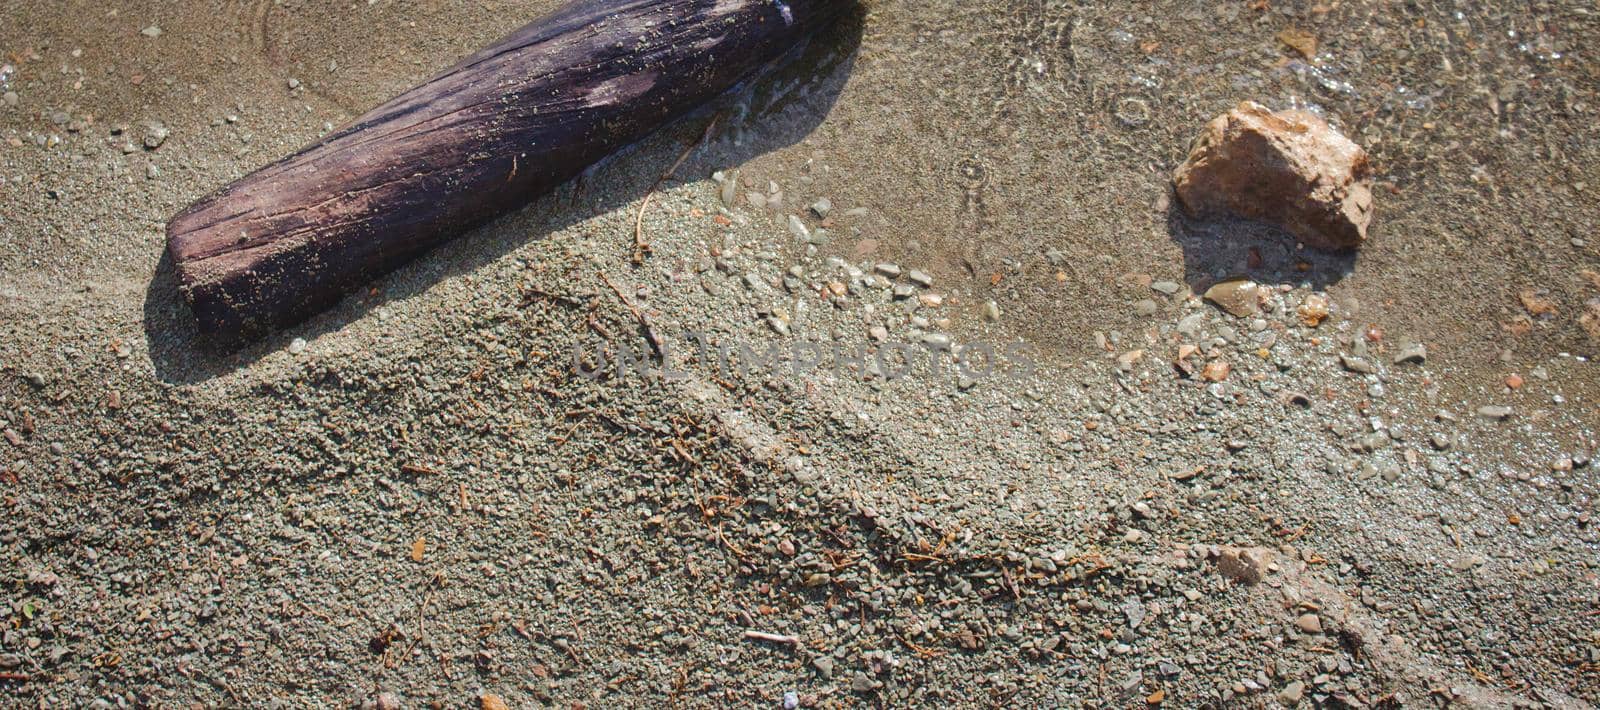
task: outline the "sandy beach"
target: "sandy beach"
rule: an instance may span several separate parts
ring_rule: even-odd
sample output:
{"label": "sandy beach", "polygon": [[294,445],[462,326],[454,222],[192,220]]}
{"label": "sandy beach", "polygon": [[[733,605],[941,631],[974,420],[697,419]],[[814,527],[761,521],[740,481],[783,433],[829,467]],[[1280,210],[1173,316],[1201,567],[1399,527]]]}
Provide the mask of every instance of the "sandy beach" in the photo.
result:
{"label": "sandy beach", "polygon": [[[9,707],[1588,707],[1600,701],[1600,536],[1594,516],[1600,485],[1600,134],[1600,23],[1588,2],[868,2],[776,66],[516,212],[446,244],[301,324],[231,349],[201,338],[164,252],[167,220],[193,201],[323,136],[560,3],[248,0],[0,3],[0,704]],[[1172,175],[1207,121],[1245,101],[1314,112],[1371,154],[1376,217],[1360,251],[1326,254],[1263,222],[1193,219],[1174,201]],[[650,352],[640,314],[669,347],[668,375],[616,371],[618,348]],[[1240,277],[1260,285],[1260,299],[1240,316],[1201,295]],[[943,346],[998,352],[993,370],[937,354]],[[636,223],[653,250],[635,264]],[[876,360],[900,344],[915,362]]]}

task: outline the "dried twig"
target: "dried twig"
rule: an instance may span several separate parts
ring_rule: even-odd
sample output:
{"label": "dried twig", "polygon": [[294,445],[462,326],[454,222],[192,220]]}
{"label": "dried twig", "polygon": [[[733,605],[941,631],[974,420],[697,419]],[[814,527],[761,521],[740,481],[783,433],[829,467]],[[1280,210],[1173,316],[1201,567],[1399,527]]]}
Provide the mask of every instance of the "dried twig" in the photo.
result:
{"label": "dried twig", "polygon": [[793,646],[797,646],[801,641],[795,636],[769,633],[751,630],[745,632],[744,638],[748,640],[762,641]]}
{"label": "dried twig", "polygon": [[663,182],[671,178],[691,154],[700,146],[709,140],[721,116],[719,112],[712,117],[701,137],[681,154],[668,170],[661,175],[651,186],[642,200],[636,215],[635,223],[633,263],[637,265],[643,262],[645,254],[650,251],[650,243],[644,240],[642,229],[643,216],[655,193]]}
{"label": "dried twig", "polygon": [[570,295],[552,292],[535,287],[530,287],[523,290],[523,298],[520,307],[527,307],[537,300],[542,299],[570,306],[577,306],[584,305],[591,296],[586,294]]}
{"label": "dried twig", "polygon": [[612,289],[623,303],[627,307],[643,329],[652,348],[659,357],[665,358],[664,347],[649,318],[609,277],[602,269],[599,273],[600,278]]}
{"label": "dried twig", "polygon": [[936,658],[946,654],[946,651],[932,649],[920,646],[912,642],[908,638],[898,633],[894,633],[895,637],[916,654],[919,658],[929,659]]}

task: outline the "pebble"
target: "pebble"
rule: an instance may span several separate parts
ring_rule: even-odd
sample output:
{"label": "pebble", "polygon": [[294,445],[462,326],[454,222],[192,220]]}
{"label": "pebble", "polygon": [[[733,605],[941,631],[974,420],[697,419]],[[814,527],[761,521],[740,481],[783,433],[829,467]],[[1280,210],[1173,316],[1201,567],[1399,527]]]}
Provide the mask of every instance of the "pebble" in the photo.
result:
{"label": "pebble", "polygon": [[875,682],[869,676],[862,672],[857,672],[852,679],[851,684],[852,691],[860,693],[864,693],[872,691],[875,686]]}
{"label": "pebble", "polygon": [[7,91],[0,97],[0,101],[7,107],[16,107],[20,102],[20,98],[16,92],[12,91]]}
{"label": "pebble", "polygon": [[1181,287],[1177,282],[1163,280],[1151,283],[1150,287],[1154,290],[1168,296],[1172,296],[1178,293]]}
{"label": "pebble", "polygon": [[304,352],[307,347],[307,341],[303,338],[297,337],[292,340],[288,348],[290,353],[298,355]]}
{"label": "pebble", "polygon": [[1256,283],[1246,280],[1233,280],[1215,284],[1204,293],[1204,298],[1230,314],[1240,318],[1252,316],[1259,311],[1259,287]]}
{"label": "pebble", "polygon": [[798,694],[793,691],[788,691],[784,693],[782,703],[784,710],[796,710],[800,704],[800,700]]}
{"label": "pebble", "polygon": [[1425,345],[1419,343],[1407,341],[1403,341],[1393,358],[1395,364],[1409,363],[1416,364],[1421,364],[1426,360],[1427,354]]}
{"label": "pebble", "polygon": [[738,170],[724,172],[720,171],[713,174],[713,179],[720,184],[719,198],[724,208],[731,209],[735,206],[737,195],[738,179]]}
{"label": "pebble", "polygon": [[1000,309],[995,301],[991,300],[986,302],[983,307],[983,317],[990,322],[994,322],[999,320],[1001,315]]}
{"label": "pebble", "polygon": [[1478,416],[1496,420],[1503,420],[1509,417],[1512,413],[1512,407],[1501,405],[1485,405],[1477,409]]}
{"label": "pebble", "polygon": [[922,271],[913,269],[907,273],[907,277],[914,283],[924,288],[928,288],[932,286],[933,280],[931,276]]}
{"label": "pebble", "polygon": [[903,271],[899,265],[891,263],[880,263],[875,266],[874,270],[880,274],[891,279],[898,278]]}
{"label": "pebble", "polygon": [[828,656],[818,656],[812,663],[812,665],[823,679],[828,679],[832,678],[835,668],[834,660]]}
{"label": "pebble", "polygon": [[146,125],[142,140],[143,144],[147,149],[154,150],[160,147],[170,135],[170,131],[161,122],[151,122]]}
{"label": "pebble", "polygon": [[1362,358],[1341,353],[1340,358],[1341,365],[1350,371],[1363,374],[1374,374],[1377,372],[1376,367],[1366,360]]}
{"label": "pebble", "polygon": [[1305,682],[1296,680],[1289,683],[1285,687],[1278,695],[1278,699],[1283,703],[1287,705],[1292,705],[1299,702],[1302,699],[1305,688]]}
{"label": "pebble", "polygon": [[915,295],[915,290],[912,286],[905,284],[899,284],[893,287],[892,295],[897,300],[901,300],[908,299]]}
{"label": "pebble", "polygon": [[1310,634],[1320,634],[1322,631],[1322,625],[1319,618],[1316,614],[1308,613],[1298,617],[1295,623],[1297,627],[1303,632]]}
{"label": "pebble", "polygon": [[819,219],[826,219],[833,208],[831,201],[825,197],[817,200],[809,207],[810,211]]}
{"label": "pebble", "polygon": [[1159,308],[1155,301],[1150,299],[1142,299],[1134,303],[1134,310],[1137,315],[1144,316],[1150,316],[1155,314]]}
{"label": "pebble", "polygon": [[1186,316],[1177,323],[1176,328],[1179,333],[1191,338],[1197,338],[1201,328],[1205,322],[1205,317],[1203,313],[1198,312]]}
{"label": "pebble", "polygon": [[810,238],[810,231],[799,217],[795,215],[789,215],[787,223],[790,231],[796,238],[802,241],[808,241]]}
{"label": "pebble", "polygon": [[151,38],[156,38],[161,36],[163,32],[159,26],[155,25],[151,25],[142,29],[140,33],[144,36]]}
{"label": "pebble", "polygon": [[1296,314],[1303,325],[1314,328],[1319,326],[1330,314],[1330,302],[1325,296],[1318,294],[1310,294],[1296,310]]}

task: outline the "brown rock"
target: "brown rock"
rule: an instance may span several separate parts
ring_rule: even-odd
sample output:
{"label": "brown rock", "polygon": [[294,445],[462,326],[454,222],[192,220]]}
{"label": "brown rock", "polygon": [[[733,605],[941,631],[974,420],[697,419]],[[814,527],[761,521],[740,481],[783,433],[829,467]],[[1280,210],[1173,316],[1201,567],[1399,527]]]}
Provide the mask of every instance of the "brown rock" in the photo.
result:
{"label": "brown rock", "polygon": [[1309,31],[1297,28],[1286,28],[1277,34],[1277,39],[1284,45],[1309,60],[1315,59],[1318,45],[1317,37]]}
{"label": "brown rock", "polygon": [[1311,613],[1307,613],[1299,616],[1296,620],[1295,624],[1300,631],[1310,634],[1321,634],[1323,629],[1320,618],[1315,614]]}
{"label": "brown rock", "polygon": [[481,710],[508,710],[508,706],[504,700],[497,696],[489,693],[485,693],[480,696],[480,706]]}
{"label": "brown rock", "polygon": [[1260,311],[1261,290],[1258,284],[1247,280],[1230,280],[1213,285],[1204,294],[1204,298],[1236,317],[1244,318],[1254,315]]}
{"label": "brown rock", "polygon": [[1188,213],[1199,218],[1214,218],[1230,214],[1269,222],[1285,228],[1308,246],[1331,250],[1354,249],[1364,242],[1374,209],[1367,152],[1313,114],[1296,110],[1274,113],[1254,102],[1246,102],[1210,122],[1194,144],[1187,160],[1173,173],[1176,192]]}
{"label": "brown rock", "polygon": [[1579,317],[1579,325],[1590,338],[1596,341],[1600,341],[1600,299],[1592,299],[1586,303],[1586,312]]}
{"label": "brown rock", "polygon": [[1559,311],[1557,304],[1549,297],[1547,293],[1533,288],[1524,288],[1518,292],[1518,299],[1530,315],[1538,316],[1553,315]]}
{"label": "brown rock", "polygon": [[1223,548],[1217,560],[1218,571],[1225,577],[1239,584],[1254,585],[1260,583],[1264,577],[1269,560],[1265,551],[1230,548]]}
{"label": "brown rock", "polygon": [[1214,360],[1207,363],[1204,367],[1201,374],[1203,379],[1209,382],[1220,382],[1226,379],[1231,371],[1231,365],[1225,361],[1219,360]]}

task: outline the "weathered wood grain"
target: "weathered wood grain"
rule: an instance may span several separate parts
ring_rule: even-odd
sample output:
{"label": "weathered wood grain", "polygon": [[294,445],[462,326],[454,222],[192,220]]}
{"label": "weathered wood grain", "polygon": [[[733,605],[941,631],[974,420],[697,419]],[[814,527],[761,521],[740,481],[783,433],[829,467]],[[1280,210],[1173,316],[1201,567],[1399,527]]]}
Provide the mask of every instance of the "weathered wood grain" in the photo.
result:
{"label": "weathered wood grain", "polygon": [[193,204],[168,225],[168,249],[178,273],[180,287],[205,333],[249,336],[293,323],[328,306],[355,287],[398,266],[434,246],[557,187],[589,165],[722,92],[842,13],[854,0],[581,0],[529,25],[356,120],[352,125]]}

